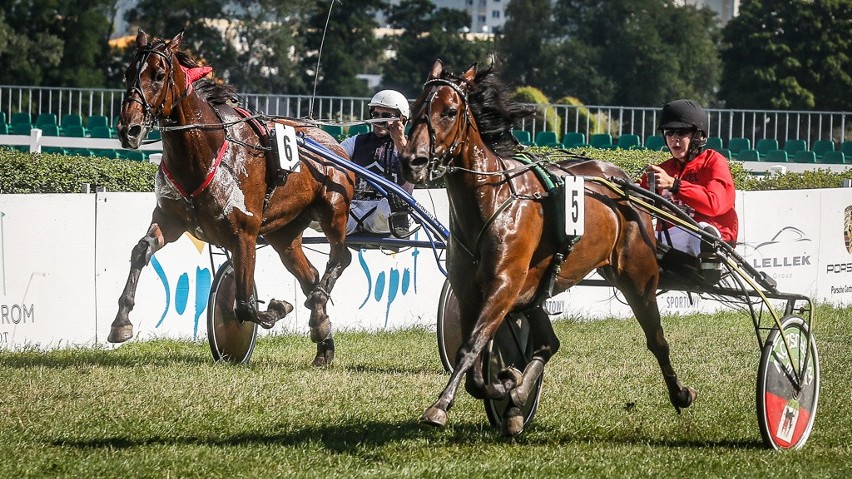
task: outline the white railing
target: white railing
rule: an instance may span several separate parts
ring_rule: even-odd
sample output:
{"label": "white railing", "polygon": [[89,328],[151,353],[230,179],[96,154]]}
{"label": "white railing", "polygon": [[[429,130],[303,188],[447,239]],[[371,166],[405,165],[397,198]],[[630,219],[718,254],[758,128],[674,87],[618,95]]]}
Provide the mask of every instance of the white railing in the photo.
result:
{"label": "white railing", "polygon": [[[0,145],[17,146],[28,147],[30,153],[41,153],[44,147],[73,148],[90,149],[119,150],[123,149],[118,139],[78,137],[46,136],[42,134],[42,130],[37,128],[32,128],[29,135],[0,135]],[[158,152],[162,151],[162,141],[158,141],[151,143],[144,144],[138,149],[147,152]],[[159,162],[159,157],[149,159],[153,162]],[[149,156],[156,156],[155,153]]]}

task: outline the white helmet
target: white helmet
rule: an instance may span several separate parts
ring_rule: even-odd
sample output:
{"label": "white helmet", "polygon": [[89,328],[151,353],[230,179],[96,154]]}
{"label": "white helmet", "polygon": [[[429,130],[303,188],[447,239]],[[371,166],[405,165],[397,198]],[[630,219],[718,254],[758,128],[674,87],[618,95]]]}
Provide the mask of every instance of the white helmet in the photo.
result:
{"label": "white helmet", "polygon": [[382,90],[374,95],[368,105],[370,107],[380,106],[391,109],[395,109],[399,111],[401,116],[407,119],[410,117],[410,109],[408,100],[401,93],[394,90]]}

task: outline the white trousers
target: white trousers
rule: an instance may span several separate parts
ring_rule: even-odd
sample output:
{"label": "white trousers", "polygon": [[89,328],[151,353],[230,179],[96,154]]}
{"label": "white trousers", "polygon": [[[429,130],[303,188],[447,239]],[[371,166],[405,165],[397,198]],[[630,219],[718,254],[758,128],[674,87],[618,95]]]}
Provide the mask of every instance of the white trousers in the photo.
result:
{"label": "white trousers", "polygon": [[[658,232],[658,241],[668,244],[673,248],[687,253],[693,256],[699,256],[701,249],[701,239],[697,236],[678,226],[673,226],[668,229],[668,238],[665,231]],[[720,237],[720,234],[716,228],[705,222],[698,223],[703,229],[712,228],[716,235]],[[670,236],[671,242],[667,241]]]}
{"label": "white trousers", "polygon": [[382,198],[378,200],[352,200],[346,230],[347,235],[357,231],[361,231],[375,233],[390,233],[388,217],[392,214],[387,198]]}

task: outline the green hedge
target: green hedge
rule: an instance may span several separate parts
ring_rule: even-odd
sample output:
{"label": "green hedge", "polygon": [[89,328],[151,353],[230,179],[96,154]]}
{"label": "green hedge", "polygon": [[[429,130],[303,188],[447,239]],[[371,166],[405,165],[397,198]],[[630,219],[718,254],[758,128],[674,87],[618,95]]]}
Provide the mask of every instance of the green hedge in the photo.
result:
{"label": "green hedge", "polygon": [[[33,154],[0,149],[0,193],[75,193],[80,191],[83,183],[104,187],[107,191],[120,192],[149,192],[154,190],[154,178],[157,166],[146,162],[60,155],[56,154]],[[762,178],[751,175],[738,161],[731,161],[731,168],[737,188],[743,190],[759,190],[829,188],[841,187],[844,179],[852,177],[852,173],[838,173],[825,169],[817,169],[803,173],[771,174]],[[581,152],[587,156],[615,163],[637,179],[647,164],[661,162],[668,157],[666,153],[643,150],[606,150],[590,148]],[[530,148],[534,152],[548,152],[547,148]]]}

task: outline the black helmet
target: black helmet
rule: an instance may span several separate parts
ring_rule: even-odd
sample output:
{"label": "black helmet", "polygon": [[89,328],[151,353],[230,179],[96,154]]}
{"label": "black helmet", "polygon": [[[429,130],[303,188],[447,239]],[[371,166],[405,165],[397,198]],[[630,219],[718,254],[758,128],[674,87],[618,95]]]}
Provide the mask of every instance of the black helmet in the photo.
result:
{"label": "black helmet", "polygon": [[678,128],[695,128],[701,131],[706,135],[708,131],[707,120],[707,114],[703,107],[694,101],[685,99],[678,99],[670,102],[664,105],[661,115],[660,120],[659,130]]}

